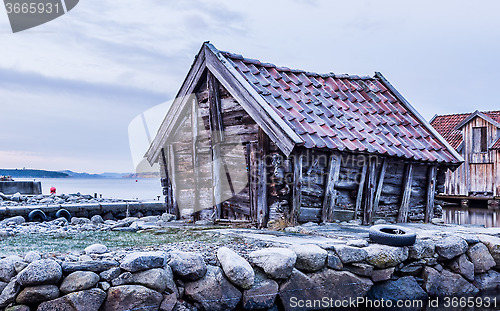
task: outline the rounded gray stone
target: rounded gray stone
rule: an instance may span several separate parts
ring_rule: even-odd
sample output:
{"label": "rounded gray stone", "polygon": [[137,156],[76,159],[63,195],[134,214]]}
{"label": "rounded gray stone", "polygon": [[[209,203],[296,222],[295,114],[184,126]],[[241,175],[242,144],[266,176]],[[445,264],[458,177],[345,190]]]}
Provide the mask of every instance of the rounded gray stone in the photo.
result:
{"label": "rounded gray stone", "polygon": [[22,271],[18,274],[17,279],[19,284],[25,287],[39,285],[44,285],[57,284],[62,277],[62,270],[60,265],[55,261],[51,259],[41,259],[43,260],[38,260],[31,263]]}

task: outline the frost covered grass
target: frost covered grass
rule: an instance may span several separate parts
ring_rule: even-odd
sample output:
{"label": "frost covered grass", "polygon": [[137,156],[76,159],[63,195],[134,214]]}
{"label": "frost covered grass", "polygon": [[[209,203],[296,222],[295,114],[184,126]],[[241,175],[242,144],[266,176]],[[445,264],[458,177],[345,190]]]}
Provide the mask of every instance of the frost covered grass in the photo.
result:
{"label": "frost covered grass", "polygon": [[65,253],[73,251],[80,251],[90,245],[97,243],[105,244],[109,249],[126,248],[144,248],[172,243],[192,242],[194,241],[206,243],[223,243],[229,238],[221,237],[205,230],[194,230],[179,228],[170,228],[170,229],[158,231],[136,232],[98,231],[85,231],[74,233],[51,233],[21,234],[0,239],[0,256],[15,254],[21,254],[31,251],[36,251],[44,253]]}

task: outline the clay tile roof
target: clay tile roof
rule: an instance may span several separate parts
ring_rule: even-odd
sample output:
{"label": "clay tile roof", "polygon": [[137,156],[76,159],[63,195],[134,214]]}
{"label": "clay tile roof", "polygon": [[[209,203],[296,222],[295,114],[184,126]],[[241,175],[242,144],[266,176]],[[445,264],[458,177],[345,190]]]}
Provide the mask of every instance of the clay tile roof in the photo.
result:
{"label": "clay tile roof", "polygon": [[[463,139],[461,130],[456,128],[456,127],[474,113],[463,113],[461,114],[438,115],[433,118],[430,123],[450,144],[453,148],[458,149]],[[490,118],[495,121],[500,122],[500,111],[486,111],[482,113]],[[491,148],[493,149],[500,148],[500,141],[497,141]]]}
{"label": "clay tile roof", "polygon": [[381,75],[372,77],[343,74],[319,74],[277,66],[252,59],[248,59],[239,55],[221,51],[221,53],[278,114],[302,139],[306,148],[324,148],[358,152],[364,151],[422,161],[453,163],[461,162],[424,122],[409,109],[407,105],[398,99],[398,94],[391,93],[391,87],[386,80],[382,81]]}

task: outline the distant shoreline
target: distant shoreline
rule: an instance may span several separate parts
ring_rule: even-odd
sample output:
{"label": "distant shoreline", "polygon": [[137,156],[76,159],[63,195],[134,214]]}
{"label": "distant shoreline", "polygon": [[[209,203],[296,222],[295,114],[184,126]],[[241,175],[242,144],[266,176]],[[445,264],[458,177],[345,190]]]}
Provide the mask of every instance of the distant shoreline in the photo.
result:
{"label": "distant shoreline", "polygon": [[10,176],[13,178],[77,178],[95,179],[116,178],[127,178],[131,179],[150,178],[160,178],[160,172],[134,173],[104,173],[100,174],[80,173],[74,172],[69,170],[61,171],[53,171],[34,169],[0,169],[0,176]]}

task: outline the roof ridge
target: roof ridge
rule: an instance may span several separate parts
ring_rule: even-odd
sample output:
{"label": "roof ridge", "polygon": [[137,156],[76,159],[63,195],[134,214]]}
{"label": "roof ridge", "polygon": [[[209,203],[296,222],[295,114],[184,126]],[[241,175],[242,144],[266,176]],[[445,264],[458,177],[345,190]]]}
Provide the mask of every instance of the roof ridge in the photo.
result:
{"label": "roof ridge", "polygon": [[279,66],[269,62],[263,62],[258,59],[244,57],[242,54],[233,53],[233,52],[218,50],[222,55],[229,58],[243,61],[254,65],[261,66],[268,68],[274,68],[278,71],[285,72],[291,72],[297,74],[305,74],[306,76],[310,76],[326,78],[350,79],[357,80],[378,80],[375,76],[361,75],[343,73],[345,74],[337,74],[333,72],[325,73],[320,73],[298,69],[291,68],[284,66]]}

